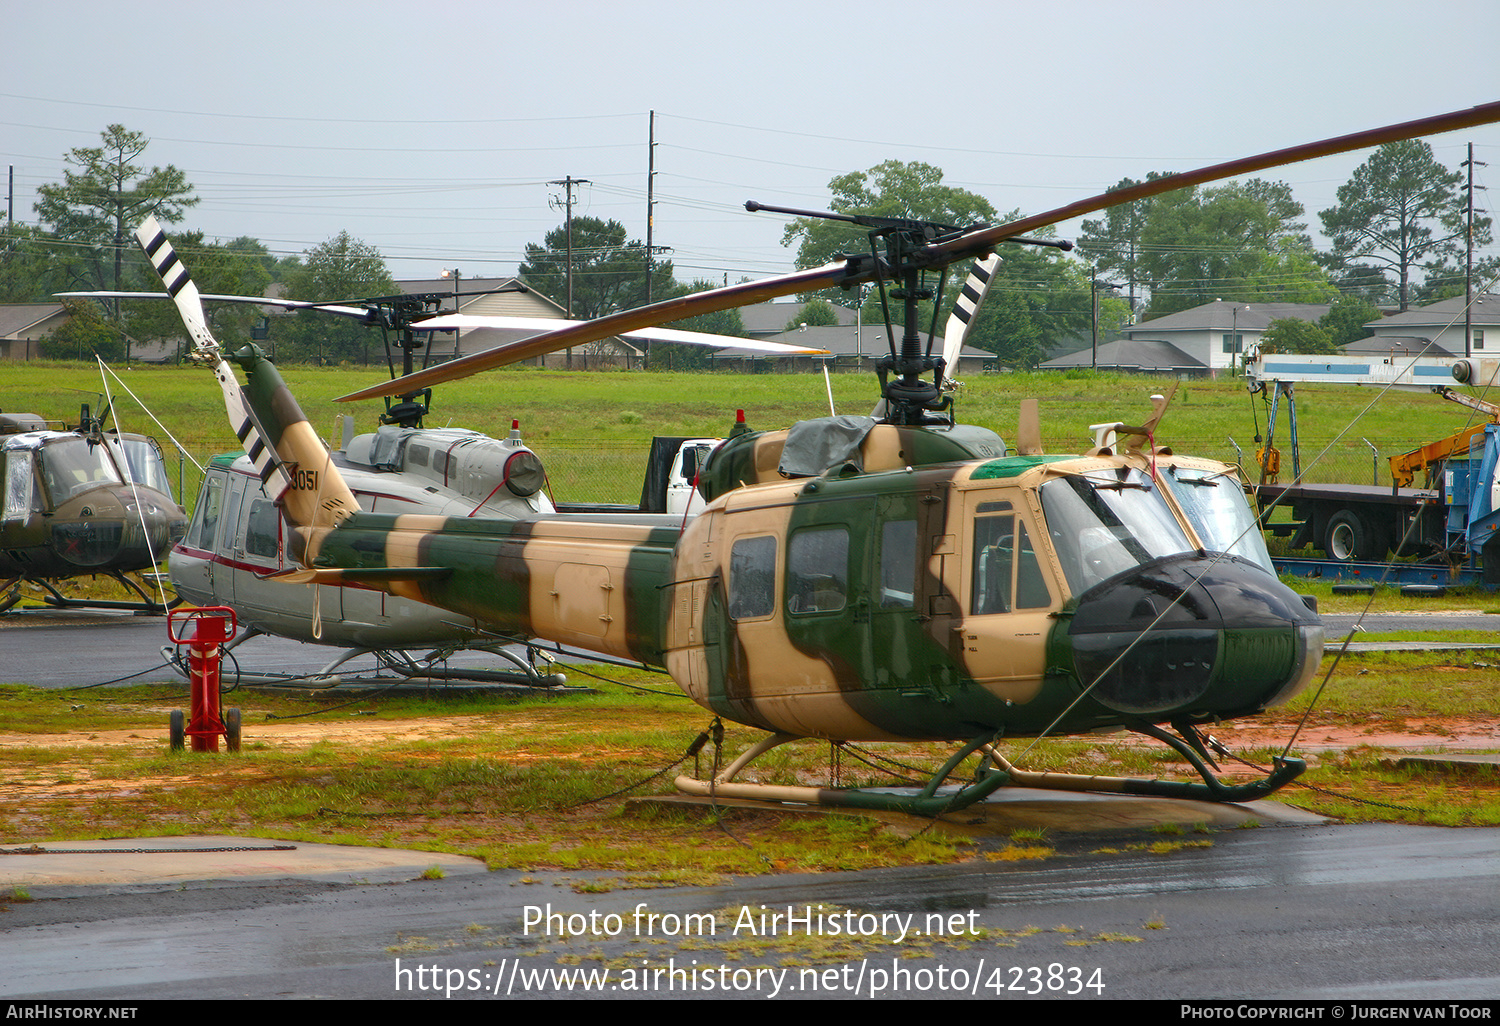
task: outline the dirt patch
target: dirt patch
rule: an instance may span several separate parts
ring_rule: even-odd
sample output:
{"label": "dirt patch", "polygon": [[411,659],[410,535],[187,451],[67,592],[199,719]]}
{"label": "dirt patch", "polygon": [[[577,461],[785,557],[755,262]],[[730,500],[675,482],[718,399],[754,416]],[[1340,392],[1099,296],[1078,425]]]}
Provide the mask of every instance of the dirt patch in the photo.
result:
{"label": "dirt patch", "polygon": [[[403,742],[460,738],[491,729],[489,718],[481,716],[437,716],[395,721],[354,715],[336,721],[278,720],[244,721],[242,728],[242,745],[262,744],[278,750],[305,748],[321,742],[341,743],[383,741]],[[59,748],[86,745],[145,749],[166,742],[169,709],[160,709],[162,724],[161,732],[155,736],[141,728],[53,733],[0,732],[0,751],[12,748]],[[507,730],[524,729],[529,724],[508,720]]]}
{"label": "dirt patch", "polygon": [[[242,727],[242,746],[260,745],[279,751],[297,751],[320,743],[369,744],[390,741],[399,743],[456,739],[491,729],[488,717],[459,715],[392,721],[351,715],[336,721],[269,721],[247,722]],[[97,777],[85,763],[69,760],[20,771],[0,766],[0,801],[114,796],[132,797],[157,787],[178,784],[175,778],[135,776],[126,781],[113,776]],[[141,755],[166,748],[168,708],[161,708],[162,729],[157,733],[138,728],[39,734],[0,731],[0,755],[13,748],[95,748],[130,749]],[[246,763],[242,771],[252,776],[259,771]],[[527,726],[509,720],[507,729]]]}
{"label": "dirt patch", "polygon": [[1500,722],[1458,718],[1414,718],[1395,721],[1383,717],[1363,725],[1308,725],[1298,731],[1296,722],[1273,724],[1257,721],[1245,721],[1220,724],[1206,730],[1232,749],[1284,748],[1295,732],[1294,752],[1326,752],[1361,747],[1370,747],[1400,751],[1427,750],[1437,748],[1450,751],[1500,750]]}

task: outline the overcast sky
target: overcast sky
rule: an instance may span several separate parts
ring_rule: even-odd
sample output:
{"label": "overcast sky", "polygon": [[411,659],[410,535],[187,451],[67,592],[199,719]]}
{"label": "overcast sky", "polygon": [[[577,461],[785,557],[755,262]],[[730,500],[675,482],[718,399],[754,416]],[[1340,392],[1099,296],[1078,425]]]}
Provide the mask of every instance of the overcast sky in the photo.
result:
{"label": "overcast sky", "polygon": [[[633,238],[645,238],[649,112],[656,111],[656,244],[670,247],[678,279],[758,276],[790,270],[793,252],[780,244],[784,217],[744,212],[743,201],[826,208],[829,178],[891,159],[925,161],[945,170],[947,183],[983,194],[999,210],[1046,211],[1152,170],[1173,171],[1500,100],[1500,4],[1494,0],[1227,2],[1173,0],[950,3],[680,0],[398,3],[378,1],[81,3],[7,5],[0,83],[4,161],[13,167],[16,220],[34,222],[35,187],[60,180],[69,149],[97,145],[104,127],[117,122],[152,139],[145,163],[182,168],[202,199],[181,225],[223,240],[252,235],[277,253],[301,253],[343,230],[381,250],[397,277],[427,277],[454,266],[466,277],[512,275],[525,247],[562,222],[560,178],[578,178],[574,213],[622,221]],[[1315,161],[1261,176],[1289,182],[1312,227],[1364,155]],[[1500,180],[1500,126],[1431,138],[1439,160],[1455,169],[1472,141],[1482,180]]]}

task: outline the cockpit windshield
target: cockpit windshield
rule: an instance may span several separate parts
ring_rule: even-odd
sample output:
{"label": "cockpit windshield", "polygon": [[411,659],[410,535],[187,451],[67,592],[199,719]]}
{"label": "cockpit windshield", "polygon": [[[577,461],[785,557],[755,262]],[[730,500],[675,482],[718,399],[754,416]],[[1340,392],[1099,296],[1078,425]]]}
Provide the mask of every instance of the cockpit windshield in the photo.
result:
{"label": "cockpit windshield", "polygon": [[1226,552],[1257,563],[1269,572],[1275,573],[1263,536],[1238,480],[1231,474],[1220,471],[1171,465],[1162,476],[1194,528],[1210,551]]}
{"label": "cockpit windshield", "polygon": [[1071,590],[1077,595],[1113,575],[1169,555],[1193,551],[1195,547],[1180,526],[1160,490],[1147,475],[1133,468],[1112,468],[1061,477],[1042,486],[1041,499],[1051,538]]}
{"label": "cockpit windshield", "polygon": [[80,492],[106,484],[122,484],[122,479],[106,448],[100,444],[80,436],[49,441],[39,450],[42,473],[51,502],[55,505],[61,505]]}
{"label": "cockpit windshield", "polygon": [[112,440],[112,444],[118,446],[125,458],[123,462],[131,479],[136,483],[171,496],[173,492],[159,449],[155,443],[147,439],[126,437]]}

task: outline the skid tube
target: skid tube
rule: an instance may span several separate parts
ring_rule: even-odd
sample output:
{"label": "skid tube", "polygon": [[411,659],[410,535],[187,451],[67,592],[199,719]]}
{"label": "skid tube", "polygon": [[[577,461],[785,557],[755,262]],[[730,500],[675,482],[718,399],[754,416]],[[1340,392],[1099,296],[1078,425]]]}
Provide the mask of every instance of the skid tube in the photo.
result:
{"label": "skid tube", "polygon": [[[1174,748],[1199,771],[1203,783],[1154,779],[1026,771],[1015,767],[994,750],[995,735],[987,734],[971,740],[950,757],[922,788],[823,788],[735,782],[734,778],[758,757],[785,743],[806,738],[779,732],[759,741],[713,779],[706,781],[684,775],[677,777],[675,787],[688,795],[896,812],[931,818],[967,808],[1005,786],[1237,803],[1263,799],[1297,777],[1307,768],[1303,759],[1276,759],[1276,768],[1266,779],[1230,786],[1216,779],[1202,758],[1189,745],[1152,726],[1132,728]],[[939,793],[945,780],[969,755],[979,750],[985,753],[973,781]]]}
{"label": "skid tube", "polygon": [[[406,681],[462,685],[486,684],[540,691],[584,690],[565,688],[567,677],[561,673],[543,674],[529,661],[512,652],[497,648],[477,647],[472,650],[484,652],[516,665],[516,671],[499,671],[474,668],[448,668],[437,665],[445,660],[436,650],[424,659],[413,656],[409,650],[354,647],[342,650],[319,669],[307,674],[260,673],[242,670],[231,653],[238,645],[255,637],[270,636],[258,628],[251,627],[223,647],[224,653],[234,660],[233,686],[293,686],[316,690],[326,690],[345,684],[357,685]],[[345,663],[365,655],[374,656],[378,664],[373,679],[363,676],[371,671],[357,671],[348,677],[334,672]],[[189,676],[176,647],[166,646],[161,650],[164,659],[185,679]],[[382,670],[392,676],[382,678]]]}

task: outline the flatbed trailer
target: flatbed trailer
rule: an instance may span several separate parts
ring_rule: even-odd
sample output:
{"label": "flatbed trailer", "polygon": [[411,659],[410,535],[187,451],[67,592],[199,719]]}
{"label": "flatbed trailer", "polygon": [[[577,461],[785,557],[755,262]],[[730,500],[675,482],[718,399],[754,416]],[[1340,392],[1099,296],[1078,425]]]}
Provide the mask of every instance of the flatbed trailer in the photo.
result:
{"label": "flatbed trailer", "polygon": [[1291,520],[1262,518],[1267,534],[1289,538],[1290,548],[1320,548],[1334,561],[1383,561],[1389,552],[1413,553],[1444,548],[1448,508],[1437,490],[1345,484],[1286,484],[1272,483],[1252,486],[1254,501],[1262,514],[1273,508],[1287,511]]}
{"label": "flatbed trailer", "polygon": [[1311,580],[1356,585],[1384,585],[1414,590],[1438,589],[1450,586],[1496,587],[1484,580],[1482,568],[1467,566],[1453,567],[1431,563],[1340,561],[1335,560],[1293,557],[1273,557],[1273,564],[1280,574]]}

